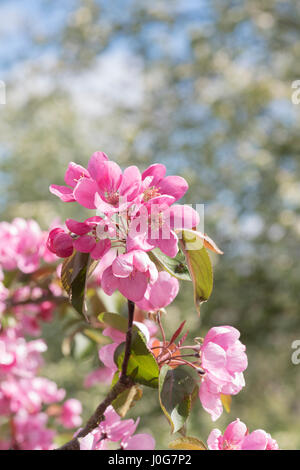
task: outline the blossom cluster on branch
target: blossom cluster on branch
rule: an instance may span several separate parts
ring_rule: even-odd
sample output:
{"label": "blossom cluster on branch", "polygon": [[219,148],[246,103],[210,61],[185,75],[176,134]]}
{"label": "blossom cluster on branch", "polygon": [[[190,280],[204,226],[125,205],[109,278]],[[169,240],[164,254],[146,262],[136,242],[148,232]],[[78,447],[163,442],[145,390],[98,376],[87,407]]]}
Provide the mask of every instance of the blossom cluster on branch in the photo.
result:
{"label": "blossom cluster on branch", "polygon": [[[134,165],[123,170],[102,152],[94,152],[85,168],[71,161],[65,174],[66,186],[50,185],[50,191],[64,202],[78,204],[95,212],[84,221],[68,219],[63,223],[53,223],[47,236],[35,222],[16,218],[12,223],[0,222],[0,362],[0,405],[1,447],[16,449],[55,449],[55,437],[60,428],[73,429],[74,437],[60,449],[101,450],[116,447],[123,450],[138,449],[154,449],[155,443],[151,434],[135,434],[139,420],[121,419],[142,396],[142,386],[157,390],[159,403],[173,433],[180,431],[183,437],[170,443],[171,448],[206,448],[202,441],[186,436],[186,424],[197,395],[203,408],[215,422],[224,410],[230,411],[231,397],[238,394],[245,386],[244,372],[248,364],[245,345],[240,341],[240,332],[232,326],[212,326],[203,338],[197,337],[188,341],[189,331],[185,330],[188,318],[176,327],[170,337],[165,328],[168,317],[165,309],[177,296],[181,282],[192,282],[196,309],[211,296],[213,284],[211,260],[206,249],[218,254],[223,253],[208,236],[198,229],[200,218],[198,212],[190,206],[176,203],[188,190],[188,183],[180,176],[166,176],[166,167],[160,163],[152,165],[142,173]],[[82,334],[98,344],[99,367],[85,376],[84,386],[111,384],[110,390],[86,424],[81,426],[81,403],[71,397],[64,402],[65,392],[52,381],[38,375],[46,345],[42,339],[31,339],[41,335],[41,322],[52,322],[55,309],[69,304],[79,316],[71,322],[74,326],[62,347],[67,354],[77,334]],[[208,449],[231,450],[250,449],[275,450],[279,446],[264,430],[257,430],[249,433],[245,425],[237,419],[223,433],[215,428],[208,437]],[[128,315],[98,310],[103,304],[99,296],[102,291],[108,297],[118,292],[128,301]],[[111,343],[103,345],[103,337],[109,338]]]}

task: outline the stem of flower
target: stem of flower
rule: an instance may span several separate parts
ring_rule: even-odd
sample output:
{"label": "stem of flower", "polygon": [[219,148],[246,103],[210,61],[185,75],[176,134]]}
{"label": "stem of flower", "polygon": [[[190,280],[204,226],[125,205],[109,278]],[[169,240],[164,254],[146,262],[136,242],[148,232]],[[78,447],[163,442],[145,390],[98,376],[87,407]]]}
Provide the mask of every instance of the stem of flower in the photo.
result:
{"label": "stem of flower", "polygon": [[78,439],[84,437],[97,427],[104,418],[104,413],[107,408],[118,396],[121,393],[132,386],[134,382],[131,378],[127,376],[127,368],[131,352],[132,330],[135,304],[132,301],[128,300],[128,324],[126,336],[125,349],[124,358],[120,377],[118,381],[110,391],[107,396],[99,405],[88,421],[85,427],[79,432],[77,436],[56,450],[80,450],[80,445]]}

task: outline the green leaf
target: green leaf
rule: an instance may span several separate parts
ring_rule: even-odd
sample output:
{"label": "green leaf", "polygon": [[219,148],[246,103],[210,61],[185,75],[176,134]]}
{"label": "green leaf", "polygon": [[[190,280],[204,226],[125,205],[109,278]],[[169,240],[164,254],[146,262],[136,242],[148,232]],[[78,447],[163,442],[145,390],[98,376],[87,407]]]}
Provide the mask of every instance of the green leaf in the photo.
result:
{"label": "green leaf", "polygon": [[191,374],[187,371],[185,367],[178,367],[175,369],[170,368],[168,365],[164,365],[160,371],[159,382],[159,398],[161,407],[169,422],[171,427],[171,432],[174,433],[180,430],[184,425],[190,413],[193,391],[197,385]]}
{"label": "green leaf", "polygon": [[142,393],[142,388],[137,385],[133,385],[132,387],[128,389],[123,391],[112,403],[113,406],[116,412],[123,418],[124,418],[129,410],[129,409],[133,407],[136,401],[140,400],[142,397],[143,391]]}
{"label": "green leaf", "polygon": [[207,450],[207,448],[204,443],[200,440],[194,437],[189,437],[185,436],[187,437],[182,437],[173,441],[169,443],[169,447],[170,449],[179,450]]}
{"label": "green leaf", "polygon": [[[130,356],[127,369],[127,375],[132,377],[134,381],[152,388],[157,388],[158,386],[159,368],[155,359],[150,350],[148,349],[145,338],[141,331],[134,325],[133,330]],[[121,343],[117,348],[114,355],[114,360],[120,371],[121,370],[124,356],[125,343]]]}
{"label": "green leaf", "polygon": [[126,333],[127,329],[127,319],[118,314],[109,312],[102,312],[98,317],[99,321],[105,324],[106,325],[124,333]]}
{"label": "green leaf", "polygon": [[183,251],[185,254],[188,266],[193,283],[194,289],[194,300],[197,311],[200,313],[200,304],[207,301],[211,294],[213,286],[213,273],[211,261],[206,249],[201,238],[197,234],[197,232],[182,230],[182,238],[180,241]]}
{"label": "green leaf", "polygon": [[68,293],[70,302],[77,312],[83,315],[87,320],[85,299],[86,291],[86,285],[88,276],[95,267],[95,262],[91,263],[90,257],[88,253],[82,253],[74,251],[72,255],[63,262],[61,277],[62,284],[67,293]]}
{"label": "green leaf", "polygon": [[176,257],[172,258],[162,253],[157,247],[148,253],[152,261],[155,263],[159,270],[165,270],[171,275],[176,278],[180,280],[184,280],[191,281],[191,279],[184,254],[180,248],[179,252]]}

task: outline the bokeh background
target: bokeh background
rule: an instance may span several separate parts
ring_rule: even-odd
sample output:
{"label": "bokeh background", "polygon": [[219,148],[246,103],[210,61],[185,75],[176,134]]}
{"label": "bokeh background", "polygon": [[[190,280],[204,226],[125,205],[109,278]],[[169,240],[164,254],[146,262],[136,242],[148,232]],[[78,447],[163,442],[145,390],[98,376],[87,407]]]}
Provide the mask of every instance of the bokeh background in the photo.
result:
{"label": "bokeh background", "polygon": [[[299,129],[300,107],[291,102],[292,82],[300,77],[300,3],[296,0],[167,0],[64,0],[1,0],[0,5],[0,79],[6,82],[6,105],[0,105],[0,219],[9,220],[16,216],[37,219],[44,229],[56,217],[85,217],[85,213],[72,204],[64,204],[48,192],[49,183],[62,184],[65,168],[70,160],[85,165],[94,150],[102,150],[122,166],[136,164],[142,169],[154,162],[164,162],[169,174],[181,174],[191,185],[185,203],[205,203],[205,230],[224,251],[225,255],[214,259],[215,287],[210,301],[202,307],[201,320],[197,316],[191,300],[191,285],[184,284],[166,319],[169,328],[174,329],[180,318],[188,318],[190,335],[203,335],[213,325],[231,324],[240,330],[242,340],[247,346],[249,365],[245,375],[247,386],[233,401],[230,415],[224,413],[216,424],[221,429],[238,416],[252,429],[264,428],[278,440],[281,448],[300,448],[300,367],[291,363],[291,343],[300,337],[299,243],[300,239],[300,136]],[[100,386],[85,391],[81,385],[85,374],[95,366],[96,356],[80,354],[80,344],[76,355],[63,357],[61,350],[63,331],[59,319],[44,330],[50,346],[44,373],[83,401],[86,418],[106,389]],[[144,397],[130,413],[132,417],[144,415],[138,430],[153,432],[160,448],[166,448],[170,439],[168,425],[159,410],[154,392],[145,390]],[[197,403],[187,432],[205,440],[214,424]]]}

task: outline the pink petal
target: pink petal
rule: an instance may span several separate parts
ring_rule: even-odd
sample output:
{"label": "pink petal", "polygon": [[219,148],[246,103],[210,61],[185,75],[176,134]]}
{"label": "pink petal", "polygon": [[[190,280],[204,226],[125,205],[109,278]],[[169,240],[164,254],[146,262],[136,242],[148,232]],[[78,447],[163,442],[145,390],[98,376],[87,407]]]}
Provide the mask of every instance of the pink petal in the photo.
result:
{"label": "pink petal", "polygon": [[100,259],[108,252],[111,247],[111,242],[109,239],[105,239],[97,242],[95,246],[92,250],[91,253],[91,257],[96,260]]}
{"label": "pink petal", "polygon": [[113,274],[119,278],[125,278],[129,276],[132,272],[133,270],[132,255],[128,257],[128,254],[124,254],[126,255],[121,255],[117,257],[116,258],[113,262],[112,264],[112,268]]}
{"label": "pink petal", "polygon": [[156,309],[165,307],[171,303],[177,295],[179,290],[179,284],[178,280],[171,276],[165,271],[161,271],[158,275],[158,279],[150,288],[149,300],[153,307]]}
{"label": "pink petal", "polygon": [[170,223],[170,227],[176,229],[190,229],[197,226],[200,220],[199,215],[193,208],[187,205],[173,205],[169,210]]}
{"label": "pink petal", "polygon": [[166,172],[166,168],[164,165],[160,164],[154,164],[150,166],[142,173],[142,180],[149,176],[153,177],[151,184],[151,185],[155,185],[163,178],[164,178]]}
{"label": "pink petal", "polygon": [[238,419],[228,425],[224,433],[224,440],[233,445],[237,445],[240,444],[243,440],[247,432],[247,428],[245,424]]}
{"label": "pink petal", "polygon": [[158,185],[158,188],[161,194],[166,194],[170,195],[174,197],[176,201],[182,197],[183,197],[186,192],[188,188],[188,184],[185,179],[179,176],[167,176],[167,177],[160,181]]}
{"label": "pink petal", "polygon": [[93,180],[85,178],[82,178],[78,183],[74,190],[74,196],[76,201],[81,205],[86,208],[90,209],[94,209],[96,208],[95,201],[95,196],[98,190],[97,185]]}
{"label": "pink petal", "polygon": [[65,174],[65,183],[73,188],[75,188],[75,187],[80,179],[84,177],[89,178],[90,176],[88,171],[83,167],[73,162],[69,162],[68,168]]}
{"label": "pink petal", "polygon": [[211,415],[212,421],[214,421],[218,419],[221,415],[223,411],[223,408],[222,403],[220,398],[220,394],[214,394],[210,392],[206,380],[204,380],[201,385],[200,387],[199,396],[201,403],[204,409]]}
{"label": "pink petal", "polygon": [[238,330],[233,327],[229,326],[221,326],[219,327],[214,327],[209,330],[205,337],[203,345],[204,344],[205,344],[211,341],[212,341],[220,345],[226,350],[230,345],[234,344],[236,340],[240,337],[240,334]]}
{"label": "pink petal", "polygon": [[119,291],[128,299],[134,302],[138,301],[142,299],[145,293],[147,286],[148,282],[147,278],[145,274],[140,272],[136,272],[129,277],[125,278],[119,278]]}
{"label": "pink petal", "polygon": [[101,280],[101,286],[104,291],[107,295],[112,295],[115,290],[119,288],[119,278],[115,277],[112,270],[112,267],[110,266],[103,272]]}
{"label": "pink petal", "polygon": [[201,348],[202,353],[201,356],[201,360],[203,368],[209,371],[214,371],[220,369],[225,369],[226,363],[226,353],[223,348],[218,345],[214,343],[208,343],[206,346]]}
{"label": "pink petal", "polygon": [[178,238],[176,234],[172,231],[170,231],[169,234],[169,239],[160,239],[154,240],[152,239],[147,241],[151,243],[155,242],[156,246],[164,253],[172,258],[176,256],[178,252]]}
{"label": "pink petal", "polygon": [[78,235],[83,235],[91,231],[91,227],[85,223],[79,222],[73,219],[67,219],[65,222],[65,223],[67,227],[70,231],[71,232]]}
{"label": "pink petal", "polygon": [[78,239],[74,240],[74,248],[82,253],[87,253],[91,252],[94,248],[96,244],[96,243],[95,239],[91,236],[87,235],[82,235],[84,236],[80,236]]}
{"label": "pink petal", "polygon": [[88,163],[88,171],[93,179],[97,182],[100,179],[101,175],[99,168],[100,164],[106,161],[108,161],[108,158],[106,154],[100,151],[96,151],[91,157]]}
{"label": "pink petal", "polygon": [[247,356],[244,351],[245,351],[245,347],[241,342],[237,340],[235,344],[228,348],[226,354],[227,358],[227,362],[226,366],[229,371],[233,373],[238,372],[242,372],[247,368],[248,364]]}
{"label": "pink petal", "polygon": [[55,237],[53,241],[53,247],[57,256],[64,258],[67,257],[71,256],[73,252],[73,241],[71,237],[68,234],[64,233],[58,233]]}
{"label": "pink petal", "polygon": [[99,164],[99,177],[97,181],[100,190],[102,194],[109,193],[113,193],[117,192],[121,183],[122,179],[122,172],[119,166],[115,162],[111,161],[107,161]]}
{"label": "pink petal", "polygon": [[52,184],[53,185],[50,185],[49,189],[51,193],[57,196],[64,202],[74,202],[75,200],[74,196],[73,195],[73,190],[70,188],[65,186],[61,186]]}
{"label": "pink petal", "polygon": [[120,195],[124,197],[129,201],[131,201],[139,194],[141,185],[141,177],[139,169],[135,166],[130,166],[124,170],[123,175],[122,182],[119,189]]}
{"label": "pink petal", "polygon": [[246,436],[242,444],[242,450],[265,450],[267,445],[267,435],[265,431],[261,430],[256,430]]}
{"label": "pink petal", "polygon": [[118,368],[117,367],[114,361],[114,355],[115,351],[119,344],[117,343],[113,343],[101,347],[99,351],[99,357],[105,366],[112,370],[116,370]]}
{"label": "pink petal", "polygon": [[208,448],[211,450],[222,450],[222,434],[220,430],[218,429],[213,429],[209,435],[207,440]]}
{"label": "pink petal", "polygon": [[131,437],[128,441],[126,446],[126,450],[154,450],[155,448],[155,441],[153,437],[148,434],[144,434],[140,433],[142,434],[137,434]]}

